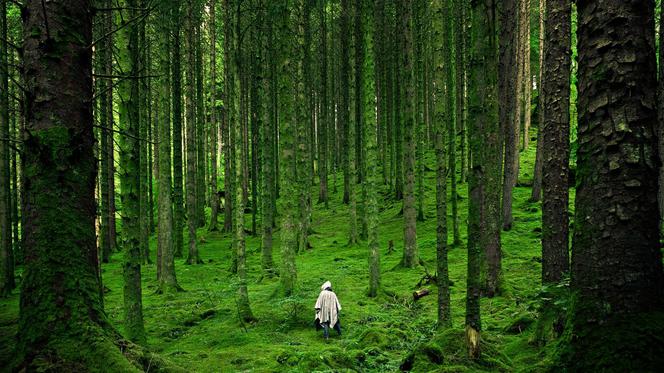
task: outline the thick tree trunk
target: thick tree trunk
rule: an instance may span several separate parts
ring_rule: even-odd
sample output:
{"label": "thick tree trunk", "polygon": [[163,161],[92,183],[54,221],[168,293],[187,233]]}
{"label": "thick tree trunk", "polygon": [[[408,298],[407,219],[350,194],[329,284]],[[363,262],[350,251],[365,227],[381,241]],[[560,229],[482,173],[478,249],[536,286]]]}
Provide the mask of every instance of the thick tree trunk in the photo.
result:
{"label": "thick tree trunk", "polygon": [[542,283],[554,283],[560,281],[569,269],[568,238],[569,230],[568,205],[569,201],[568,184],[570,148],[570,116],[569,111],[571,63],[571,2],[567,0],[548,0],[545,24],[545,43],[543,65],[545,73],[541,88],[544,96],[544,121],[541,127],[542,135],[542,180],[543,192],[542,215]]}
{"label": "thick tree trunk", "polygon": [[[96,209],[94,197],[96,162],[93,155],[92,66],[90,45],[92,37],[92,11],[90,1],[49,2],[27,1],[23,28],[33,31],[25,36],[24,63],[27,84],[25,161],[27,202],[23,211],[26,215],[25,266],[22,288],[16,360],[21,362],[16,370],[34,371],[51,361],[58,361],[60,368],[66,370],[95,370],[138,371],[124,357],[114,343],[119,336],[109,324],[101,305],[94,222]],[[83,327],[86,333],[71,333]],[[47,43],[52,49],[42,48]],[[58,35],[71,35],[63,39]],[[65,273],[76,281],[69,280]]]}
{"label": "thick tree trunk", "polygon": [[612,0],[590,1],[578,1],[578,40],[579,62],[578,70],[579,104],[577,167],[577,187],[575,205],[575,223],[572,256],[572,288],[576,294],[571,322],[573,336],[565,361],[569,370],[656,371],[664,364],[661,348],[662,320],[664,313],[664,283],[659,236],[659,214],[657,206],[657,169],[659,165],[656,130],[656,69],[653,1],[628,2]]}
{"label": "thick tree trunk", "polygon": [[[452,125],[453,131],[448,132],[449,142],[452,146],[448,146],[450,154],[450,177],[452,178],[451,191],[451,196],[453,227],[453,246],[460,246],[462,243],[460,233],[460,222],[458,210],[457,174],[456,169],[457,160],[456,155],[457,141],[464,142],[463,135],[457,137],[457,131],[462,134],[464,110],[464,94],[465,76],[464,51],[462,39],[463,27],[463,0],[453,0],[452,3],[453,8],[450,19],[453,27],[450,43],[454,43],[454,84],[453,82],[455,96],[454,101],[454,124]],[[465,154],[461,152],[461,174],[464,174],[463,167]],[[463,182],[462,176],[459,181]]]}
{"label": "thick tree trunk", "polygon": [[232,4],[231,0],[224,0],[224,61],[227,61],[224,67],[225,76],[224,81],[225,85],[224,96],[225,113],[222,125],[222,132],[224,135],[222,140],[224,151],[224,210],[224,226],[223,231],[228,233],[233,231],[233,216],[232,211],[233,207],[232,188],[232,162],[233,164],[231,145],[231,123],[236,119],[233,115],[234,95],[234,78],[232,57],[234,53],[233,48],[233,38],[232,15],[231,10]]}

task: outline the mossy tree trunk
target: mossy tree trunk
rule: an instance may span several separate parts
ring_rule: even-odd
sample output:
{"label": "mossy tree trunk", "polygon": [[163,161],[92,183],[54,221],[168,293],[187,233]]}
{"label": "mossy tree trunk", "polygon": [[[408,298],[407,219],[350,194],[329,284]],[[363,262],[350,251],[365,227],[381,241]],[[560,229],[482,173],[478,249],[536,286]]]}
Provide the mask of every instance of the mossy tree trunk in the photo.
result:
{"label": "mossy tree trunk", "polygon": [[202,22],[203,2],[199,0],[194,2],[193,18],[194,20],[194,37],[193,41],[195,70],[195,96],[196,150],[196,227],[205,227],[205,207],[208,201],[207,194],[208,190],[206,182],[208,175],[206,144],[207,144],[206,137],[205,98],[203,94],[204,83],[203,78],[204,69],[203,64],[203,44],[201,35],[202,31]]}
{"label": "mossy tree trunk", "polygon": [[196,59],[195,40],[197,13],[196,0],[187,0],[187,7],[185,41],[185,48],[187,52],[187,60],[188,68],[186,69],[185,90],[186,134],[187,163],[186,182],[186,201],[188,236],[189,238],[187,264],[198,264],[202,262],[199,255],[196,238],[196,229],[199,224],[197,207],[199,202],[197,197],[200,191],[197,185],[197,174],[199,170],[197,167],[197,141],[196,122],[197,110],[195,100],[196,89],[195,70]]}
{"label": "mossy tree trunk", "polygon": [[232,162],[231,125],[235,119],[233,115],[234,95],[233,51],[232,0],[224,0],[224,75],[224,82],[225,86],[224,93],[224,97],[225,113],[222,125],[224,164],[224,189],[225,193],[224,202],[224,232],[232,232],[233,228],[233,216],[232,211],[233,207],[232,188]]}
{"label": "mossy tree trunk", "polygon": [[[275,183],[274,152],[274,130],[276,118],[274,114],[274,98],[276,94],[273,83],[276,77],[271,68],[276,62],[274,58],[276,52],[274,47],[275,37],[274,25],[269,22],[267,34],[263,39],[263,51],[266,58],[262,61],[265,77],[261,83],[265,97],[261,102],[263,106],[262,113],[264,117],[260,131],[262,150],[262,169],[260,177],[261,183],[262,240],[261,249],[261,266],[266,276],[273,276],[275,269],[273,255],[273,230],[275,223],[275,216],[274,202],[275,198],[274,187]],[[275,7],[271,1],[267,6],[266,19],[271,20],[275,18]]]}
{"label": "mossy tree trunk", "polygon": [[[454,132],[447,132],[449,123],[452,119],[452,107],[448,105],[452,97],[452,87],[448,84],[454,76],[448,75],[452,61],[449,31],[449,23],[450,2],[446,0],[436,0],[432,5],[432,39],[439,41],[433,49],[433,71],[435,102],[433,124],[435,132],[436,174],[436,210],[437,218],[436,233],[437,283],[438,287],[437,320],[439,328],[451,326],[449,275],[448,269],[447,220],[447,171],[446,136],[454,137]],[[457,198],[454,194],[451,198]]]}
{"label": "mossy tree trunk", "polygon": [[[108,151],[110,139],[112,142],[112,98],[111,93],[112,81],[108,79],[99,79],[99,119],[101,127],[100,132],[100,172],[99,176],[100,186],[100,214],[99,251],[101,255],[101,259],[103,263],[108,263],[111,255],[110,216],[110,188],[108,175],[110,165]],[[112,41],[101,44],[99,49],[98,56],[100,67],[100,74],[108,76],[112,76]],[[114,13],[110,10],[101,14],[100,17],[103,33],[108,33],[112,31],[113,24],[112,19]],[[111,8],[111,0],[103,0],[103,6],[107,8]]]}
{"label": "mossy tree trunk", "polygon": [[181,17],[182,11],[182,1],[175,0],[172,7],[173,37],[171,61],[172,84],[173,134],[173,201],[174,205],[173,209],[174,215],[173,229],[174,251],[176,258],[183,258],[184,238],[183,234],[184,226],[183,162],[183,154],[182,99],[181,42],[180,38],[182,23]]}
{"label": "mossy tree trunk", "polygon": [[92,65],[90,45],[92,41],[92,10],[90,1],[46,2],[33,0],[25,2],[26,10],[23,27],[31,31],[24,40],[24,58],[26,93],[25,189],[27,201],[25,210],[25,269],[22,286],[15,370],[34,371],[53,361],[58,361],[61,370],[85,369],[94,370],[138,371],[124,357],[114,343],[119,337],[108,321],[102,309],[94,224],[96,207],[94,198],[96,163],[93,152],[94,145],[92,105]]}
{"label": "mossy tree trunk", "polygon": [[519,155],[518,148],[519,142],[516,116],[520,116],[517,103],[521,100],[517,95],[518,73],[518,61],[517,54],[519,50],[519,5],[523,0],[502,0],[500,4],[501,21],[499,51],[499,102],[499,116],[501,128],[505,135],[504,172],[502,187],[502,228],[507,231],[511,229],[513,220],[512,213],[512,204],[513,192],[518,174],[518,159]]}
{"label": "mossy tree trunk", "polygon": [[179,290],[175,269],[174,260],[173,218],[171,163],[171,113],[170,109],[171,85],[170,69],[171,69],[170,49],[172,25],[170,17],[171,2],[165,2],[159,9],[158,17],[159,47],[159,53],[158,66],[161,74],[158,81],[158,97],[160,109],[158,112],[157,125],[160,141],[159,146],[158,199],[158,219],[157,242],[159,255],[157,256],[159,292],[164,293],[171,293]]}
{"label": "mossy tree trunk", "polygon": [[[148,154],[147,150],[149,142],[148,133],[148,126],[149,126],[147,109],[149,96],[147,82],[147,76],[150,69],[147,56],[146,31],[146,26],[145,17],[141,17],[138,23],[138,61],[137,75],[141,76],[138,82],[138,87],[139,135],[139,213],[140,247],[143,264],[147,264],[151,263],[149,247],[149,212],[148,171]],[[146,9],[146,0],[138,0],[139,9]]]}
{"label": "mossy tree trunk", "polygon": [[[123,272],[124,282],[123,292],[124,298],[124,304],[125,334],[129,340],[141,344],[146,342],[142,310],[141,270],[142,256],[141,248],[140,199],[140,153],[139,130],[140,125],[139,104],[139,82],[137,78],[139,70],[139,24],[135,22],[126,24],[119,36],[119,61],[121,69],[128,78],[122,80],[119,84],[120,110],[120,172],[122,208],[121,212],[122,224],[122,248],[124,252]],[[127,9],[126,19],[133,19],[137,17],[139,10],[137,0],[126,0],[124,5]]]}
{"label": "mossy tree trunk", "polygon": [[9,108],[9,82],[8,59],[7,26],[7,2],[3,0],[0,4],[0,62],[3,66],[0,70],[0,298],[8,296],[14,288],[14,265],[13,260],[10,188],[10,165],[9,142],[10,133]]}
{"label": "mossy tree trunk", "polygon": [[568,207],[569,201],[568,184],[570,149],[570,88],[571,66],[571,25],[572,9],[570,0],[548,0],[546,19],[544,25],[545,39],[543,67],[546,73],[546,77],[541,88],[544,96],[543,117],[544,121],[540,127],[542,134],[542,184],[543,190],[542,213],[542,283],[555,283],[560,281],[569,269],[568,243],[569,227]]}
{"label": "mossy tree trunk", "polygon": [[[661,349],[662,319],[664,315],[664,285],[657,199],[657,179],[659,162],[657,153],[656,68],[654,32],[654,9],[652,0],[634,3],[612,0],[578,2],[578,41],[579,61],[578,70],[579,104],[577,167],[577,183],[571,277],[575,298],[571,321],[571,344],[565,362],[570,370],[656,371],[664,364]],[[550,6],[547,11],[551,14],[555,11]]]}
{"label": "mossy tree trunk", "polygon": [[416,227],[415,184],[415,167],[416,135],[414,105],[415,84],[414,80],[413,61],[414,56],[412,30],[412,0],[400,0],[398,5],[399,23],[404,36],[400,48],[400,68],[402,91],[401,99],[404,110],[400,119],[401,125],[404,129],[403,158],[404,179],[403,198],[404,236],[404,247],[402,263],[405,267],[410,268],[416,267],[419,263],[419,258],[416,237]]}
{"label": "mossy tree trunk", "polygon": [[324,203],[326,208],[328,207],[328,127],[334,124],[330,119],[328,108],[329,104],[328,99],[328,45],[327,40],[328,38],[326,10],[327,0],[318,0],[319,36],[320,40],[319,49],[319,64],[320,68],[319,87],[318,145],[318,162],[319,190],[318,203]]}
{"label": "mossy tree trunk", "polygon": [[546,4],[545,0],[539,0],[539,71],[537,88],[538,90],[538,129],[536,153],[536,157],[533,175],[533,183],[530,200],[532,202],[536,202],[540,200],[542,192],[542,185],[543,163],[542,155],[543,152],[542,137],[544,118],[544,93],[542,88],[544,69],[544,48],[545,34],[544,29],[545,25],[544,21],[545,17]]}
{"label": "mossy tree trunk", "polygon": [[340,28],[339,32],[340,46],[341,51],[340,56],[340,90],[339,121],[338,125],[339,137],[339,151],[341,155],[340,160],[342,165],[344,181],[343,204],[349,204],[350,197],[349,151],[352,151],[348,143],[349,139],[350,121],[350,76],[351,72],[350,63],[350,37],[351,33],[350,24],[350,18],[352,11],[350,6],[348,0],[341,0]]}
{"label": "mossy tree trunk", "polygon": [[298,118],[295,107],[297,104],[293,98],[296,93],[298,78],[297,63],[297,53],[295,45],[297,41],[294,28],[297,24],[297,17],[289,12],[288,4],[285,2],[276,6],[275,13],[277,23],[278,79],[279,110],[281,162],[280,166],[282,179],[280,185],[282,189],[283,203],[283,211],[281,233],[281,248],[282,260],[280,274],[280,280],[283,292],[287,297],[294,292],[297,276],[295,257],[298,243],[297,233],[298,197],[296,183],[298,183],[296,171],[295,146],[294,135]]}
{"label": "mossy tree trunk", "polygon": [[208,227],[208,231],[218,231],[218,225],[219,200],[218,193],[218,141],[219,143],[218,135],[219,131],[217,101],[217,77],[216,40],[216,0],[210,0],[209,7],[209,22],[210,54],[210,138],[210,143],[209,147],[211,168],[209,181],[210,185],[210,201],[211,209],[210,222]]}
{"label": "mossy tree trunk", "polygon": [[495,4],[493,0],[472,2],[471,19],[471,47],[469,69],[469,85],[472,89],[469,96],[469,142],[472,160],[469,172],[468,237],[468,265],[466,307],[466,328],[470,358],[478,358],[480,353],[479,343],[481,324],[479,299],[483,285],[480,276],[482,260],[488,261],[487,278],[487,291],[490,295],[498,289],[500,262],[500,202],[501,138],[496,106],[497,84],[497,76],[496,35]]}

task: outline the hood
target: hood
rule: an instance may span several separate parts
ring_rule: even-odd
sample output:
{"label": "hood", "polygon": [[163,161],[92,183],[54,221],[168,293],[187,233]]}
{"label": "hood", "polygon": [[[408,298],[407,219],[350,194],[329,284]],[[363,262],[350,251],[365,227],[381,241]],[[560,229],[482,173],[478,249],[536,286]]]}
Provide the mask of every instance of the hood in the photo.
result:
{"label": "hood", "polygon": [[321,290],[325,290],[325,289],[333,287],[332,286],[332,285],[330,281],[326,281],[321,287]]}

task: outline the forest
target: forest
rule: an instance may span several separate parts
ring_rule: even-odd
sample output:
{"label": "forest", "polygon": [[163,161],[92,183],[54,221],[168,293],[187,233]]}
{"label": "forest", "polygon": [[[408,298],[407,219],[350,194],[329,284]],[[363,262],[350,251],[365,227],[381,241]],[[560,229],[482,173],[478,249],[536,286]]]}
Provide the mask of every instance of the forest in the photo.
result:
{"label": "forest", "polygon": [[664,13],[658,0],[0,0],[0,372],[661,372],[664,366],[664,47]]}

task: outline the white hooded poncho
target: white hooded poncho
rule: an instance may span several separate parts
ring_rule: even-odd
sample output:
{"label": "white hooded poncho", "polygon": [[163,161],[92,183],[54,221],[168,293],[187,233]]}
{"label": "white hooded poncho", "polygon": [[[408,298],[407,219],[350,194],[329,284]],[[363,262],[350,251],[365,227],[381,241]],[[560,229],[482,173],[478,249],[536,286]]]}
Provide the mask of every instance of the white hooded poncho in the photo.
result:
{"label": "white hooded poncho", "polygon": [[322,290],[316,302],[315,307],[316,312],[315,319],[319,321],[322,324],[326,322],[330,322],[330,327],[334,327],[338,321],[338,312],[342,309],[335,293],[325,289],[331,288],[331,283],[328,281],[321,286]]}

